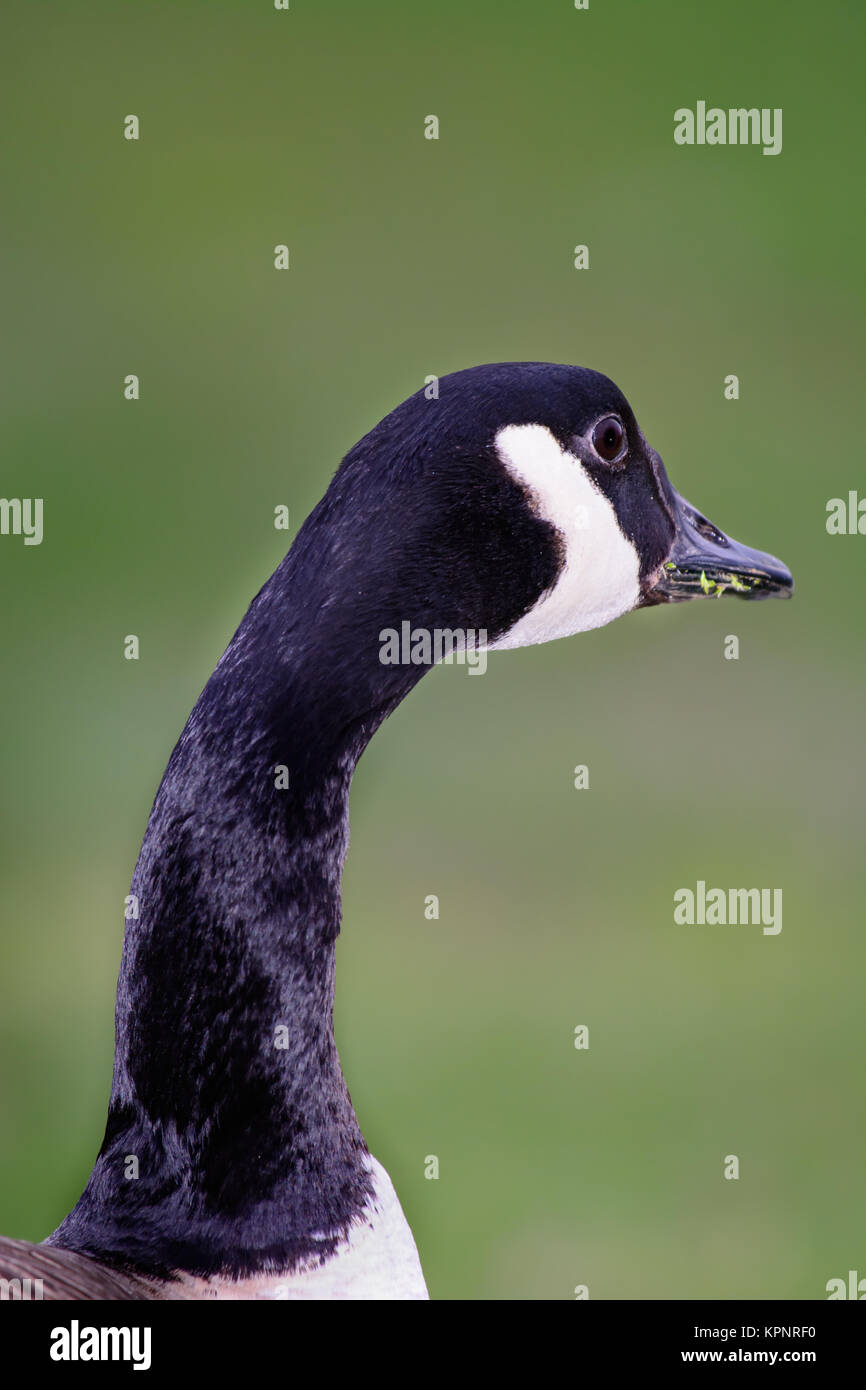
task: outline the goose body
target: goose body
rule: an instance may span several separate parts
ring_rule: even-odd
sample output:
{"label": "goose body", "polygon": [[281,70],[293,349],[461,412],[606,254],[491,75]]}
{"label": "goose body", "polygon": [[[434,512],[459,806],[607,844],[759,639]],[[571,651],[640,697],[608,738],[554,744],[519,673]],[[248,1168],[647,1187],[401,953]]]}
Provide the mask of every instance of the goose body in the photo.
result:
{"label": "goose body", "polygon": [[340,1068],[332,1025],[341,874],[348,841],[348,797],[355,764],[380,724],[414,686],[430,662],[385,662],[382,635],[409,620],[414,630],[466,634],[478,650],[530,645],[600,626],[636,608],[724,591],[751,598],[791,593],[791,575],[777,559],[731,542],[676,493],[620,390],[606,377],[586,369],[538,362],[476,367],[441,378],[439,399],[411,396],[351,449],[282,563],[257,595],[189,717],[157,792],[132,882],[140,915],[126,924],[117,995],[115,1061],[105,1136],[87,1186],[75,1207],[43,1245],[0,1240],[0,1277],[43,1279],[45,1298],[425,1298],[427,1293],[413,1238],[385,1169],[369,1155]]}

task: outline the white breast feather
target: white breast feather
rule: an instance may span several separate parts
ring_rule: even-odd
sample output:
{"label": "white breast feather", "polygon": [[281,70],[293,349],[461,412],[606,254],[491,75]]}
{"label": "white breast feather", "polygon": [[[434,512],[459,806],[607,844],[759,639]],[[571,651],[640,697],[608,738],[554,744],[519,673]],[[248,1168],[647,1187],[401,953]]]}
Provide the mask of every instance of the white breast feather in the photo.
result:
{"label": "white breast feather", "polygon": [[429,1297],[414,1240],[392,1183],[385,1169],[376,1159],[369,1157],[368,1162],[374,1186],[374,1195],[336,1253],[319,1266],[289,1274],[272,1273],[236,1280],[218,1276],[209,1278],[181,1275],[182,1297],[206,1300],[425,1300]]}

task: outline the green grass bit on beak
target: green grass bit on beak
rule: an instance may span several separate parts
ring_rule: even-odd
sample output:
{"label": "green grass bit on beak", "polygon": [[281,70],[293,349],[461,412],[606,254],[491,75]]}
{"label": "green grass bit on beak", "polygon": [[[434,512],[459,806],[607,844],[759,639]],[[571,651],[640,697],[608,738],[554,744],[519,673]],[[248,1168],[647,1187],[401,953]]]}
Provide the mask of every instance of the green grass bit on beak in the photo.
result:
{"label": "green grass bit on beak", "polygon": [[705,571],[701,571],[700,580],[701,588],[706,595],[711,596],[720,597],[725,590],[728,581],[724,582],[715,581],[707,579]]}

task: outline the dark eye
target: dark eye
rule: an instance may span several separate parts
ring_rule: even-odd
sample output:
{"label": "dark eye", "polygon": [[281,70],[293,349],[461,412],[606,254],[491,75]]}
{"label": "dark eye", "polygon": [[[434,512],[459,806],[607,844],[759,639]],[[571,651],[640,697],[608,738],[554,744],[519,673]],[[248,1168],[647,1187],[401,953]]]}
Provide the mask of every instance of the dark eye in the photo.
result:
{"label": "dark eye", "polygon": [[608,416],[599,421],[595,426],[592,433],[592,441],[594,449],[602,460],[609,463],[616,461],[624,451],[626,441],[625,430],[620,420],[615,416]]}

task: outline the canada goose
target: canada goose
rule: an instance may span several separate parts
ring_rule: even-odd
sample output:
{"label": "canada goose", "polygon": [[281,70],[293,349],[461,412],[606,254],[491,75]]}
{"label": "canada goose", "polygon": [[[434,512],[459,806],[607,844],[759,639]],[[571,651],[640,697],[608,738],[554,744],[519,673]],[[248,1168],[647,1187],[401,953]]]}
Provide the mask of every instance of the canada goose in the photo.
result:
{"label": "canada goose", "polygon": [[386,1172],[368,1153],[340,1068],[332,1024],[341,875],[348,837],[348,797],[354,766],[375,731],[434,660],[385,658],[387,632],[443,633],[466,654],[538,643],[600,626],[636,608],[726,592],[749,598],[790,595],[793,577],[780,561],[730,540],[677,494],[618,387],[598,372],[566,365],[514,363],[474,367],[442,378],[436,400],[420,391],[396,408],[350,451],[280,565],[253,601],[188,719],[157,792],[131,885],[140,914],[126,924],[117,995],[115,1064],[105,1136],[85,1191],[59,1228],[42,1245],[0,1240],[0,1272],[7,1278],[42,1278],[45,1298],[426,1298],[427,1293],[414,1241]]}

